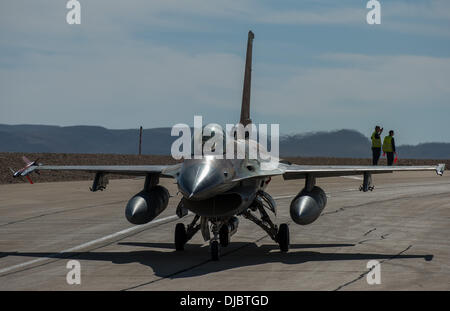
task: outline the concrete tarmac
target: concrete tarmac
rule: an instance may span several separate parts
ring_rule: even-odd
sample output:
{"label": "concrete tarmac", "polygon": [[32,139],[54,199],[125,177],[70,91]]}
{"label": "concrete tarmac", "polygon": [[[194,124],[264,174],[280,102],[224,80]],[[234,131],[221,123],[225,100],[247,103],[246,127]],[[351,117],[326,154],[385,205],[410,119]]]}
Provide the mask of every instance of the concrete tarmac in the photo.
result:
{"label": "concrete tarmac", "polygon": [[[375,191],[364,193],[357,190],[362,182],[360,177],[342,177],[318,179],[317,183],[328,194],[328,204],[318,221],[306,226],[295,225],[289,216],[289,205],[292,199],[303,187],[304,180],[284,181],[280,178],[273,178],[267,190],[276,200],[278,207],[277,223],[289,223],[291,244],[289,253],[281,253],[277,244],[270,239],[264,231],[240,216],[240,225],[229,246],[221,249],[221,259],[217,262],[210,261],[209,243],[203,241],[200,232],[190,241],[183,252],[174,251],[174,229],[177,222],[190,223],[192,215],[179,220],[175,215],[175,209],[180,198],[173,180],[161,178],[161,183],[168,188],[172,196],[168,208],[151,223],[139,226],[128,224],[123,210],[130,197],[142,189],[144,179],[112,180],[105,191],[93,193],[88,190],[91,181],[72,182],[0,185],[0,290],[450,290],[450,175],[447,171],[442,178],[431,172],[417,172],[374,175]],[[66,266],[70,260],[80,261],[81,284],[68,285],[66,278],[69,270]],[[381,284],[368,285],[367,279],[375,270],[370,272],[366,265],[372,260],[379,262]]]}

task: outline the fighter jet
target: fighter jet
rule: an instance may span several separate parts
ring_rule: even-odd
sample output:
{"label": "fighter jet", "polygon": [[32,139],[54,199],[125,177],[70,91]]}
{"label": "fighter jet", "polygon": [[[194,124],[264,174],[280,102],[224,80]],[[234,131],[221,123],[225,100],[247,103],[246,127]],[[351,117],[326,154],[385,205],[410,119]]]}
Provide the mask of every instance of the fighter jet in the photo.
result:
{"label": "fighter jet", "polygon": [[[125,208],[125,216],[130,223],[138,225],[150,222],[167,208],[170,195],[167,189],[159,184],[160,178],[174,178],[182,197],[176,210],[178,217],[183,218],[190,213],[195,215],[189,225],[179,222],[175,228],[175,250],[182,251],[185,245],[199,230],[205,241],[209,241],[212,260],[219,260],[220,248],[229,246],[231,236],[237,231],[240,217],[248,219],[263,229],[279,246],[281,252],[288,252],[290,236],[288,224],[284,223],[277,225],[269,214],[276,216],[277,210],[275,201],[266,190],[271,178],[275,176],[282,176],[285,180],[300,179],[304,180],[304,185],[290,203],[290,215],[295,224],[306,225],[313,223],[321,214],[327,203],[325,191],[316,185],[316,178],[355,175],[363,175],[363,182],[359,189],[365,192],[374,189],[371,174],[390,173],[397,171],[434,171],[441,176],[445,168],[444,163],[433,166],[332,166],[296,165],[280,160],[273,169],[263,169],[264,160],[260,158],[252,159],[248,156],[249,148],[245,148],[245,158],[239,159],[222,159],[212,156],[206,156],[200,159],[186,159],[182,162],[174,165],[64,166],[52,166],[26,160],[27,166],[13,175],[28,177],[32,172],[52,170],[63,171],[83,171],[95,173],[91,191],[104,190],[108,183],[107,173],[135,176],[145,176],[144,188],[129,200]],[[250,100],[253,34],[250,30],[248,37],[240,122],[244,126],[251,124],[250,113]],[[248,144],[252,137],[236,136],[235,144]]]}

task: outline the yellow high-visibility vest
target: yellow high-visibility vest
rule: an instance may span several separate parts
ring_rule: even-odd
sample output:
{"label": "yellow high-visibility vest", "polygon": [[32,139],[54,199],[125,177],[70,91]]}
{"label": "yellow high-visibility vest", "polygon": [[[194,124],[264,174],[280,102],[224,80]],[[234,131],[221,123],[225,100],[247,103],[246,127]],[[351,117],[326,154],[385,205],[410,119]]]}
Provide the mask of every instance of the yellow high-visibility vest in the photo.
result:
{"label": "yellow high-visibility vest", "polygon": [[381,148],[381,138],[375,138],[376,132],[377,131],[374,131],[371,137],[372,143],[372,148]]}
{"label": "yellow high-visibility vest", "polygon": [[392,136],[389,135],[384,138],[383,145],[382,150],[383,148],[383,152],[393,152],[392,141]]}

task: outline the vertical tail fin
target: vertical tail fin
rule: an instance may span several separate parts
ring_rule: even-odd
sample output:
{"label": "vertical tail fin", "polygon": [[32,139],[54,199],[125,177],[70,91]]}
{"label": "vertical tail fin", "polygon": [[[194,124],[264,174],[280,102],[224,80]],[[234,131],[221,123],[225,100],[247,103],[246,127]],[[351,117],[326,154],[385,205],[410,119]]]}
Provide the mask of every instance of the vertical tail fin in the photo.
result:
{"label": "vertical tail fin", "polygon": [[244,126],[252,122],[250,118],[250,102],[251,84],[252,50],[254,35],[252,31],[249,31],[248,36],[246,59],[245,71],[244,80],[241,111],[240,119],[240,123]]}

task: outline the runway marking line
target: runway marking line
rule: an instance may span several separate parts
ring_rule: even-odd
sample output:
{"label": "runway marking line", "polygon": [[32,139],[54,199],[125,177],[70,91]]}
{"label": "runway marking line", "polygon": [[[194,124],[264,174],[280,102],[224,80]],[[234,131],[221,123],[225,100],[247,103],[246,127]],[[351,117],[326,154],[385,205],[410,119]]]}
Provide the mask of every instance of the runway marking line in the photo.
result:
{"label": "runway marking line", "polygon": [[172,215],[174,216],[169,216],[164,218],[158,219],[147,224],[139,226],[135,226],[116,232],[94,240],[90,241],[68,249],[63,250],[59,252],[55,255],[48,257],[35,259],[30,261],[4,268],[0,270],[0,274],[8,272],[16,269],[23,268],[27,266],[47,260],[52,257],[66,253],[68,253],[82,249],[96,244],[102,242],[106,241],[131,232],[142,229],[155,224],[166,221],[174,219],[179,217],[176,215]]}

